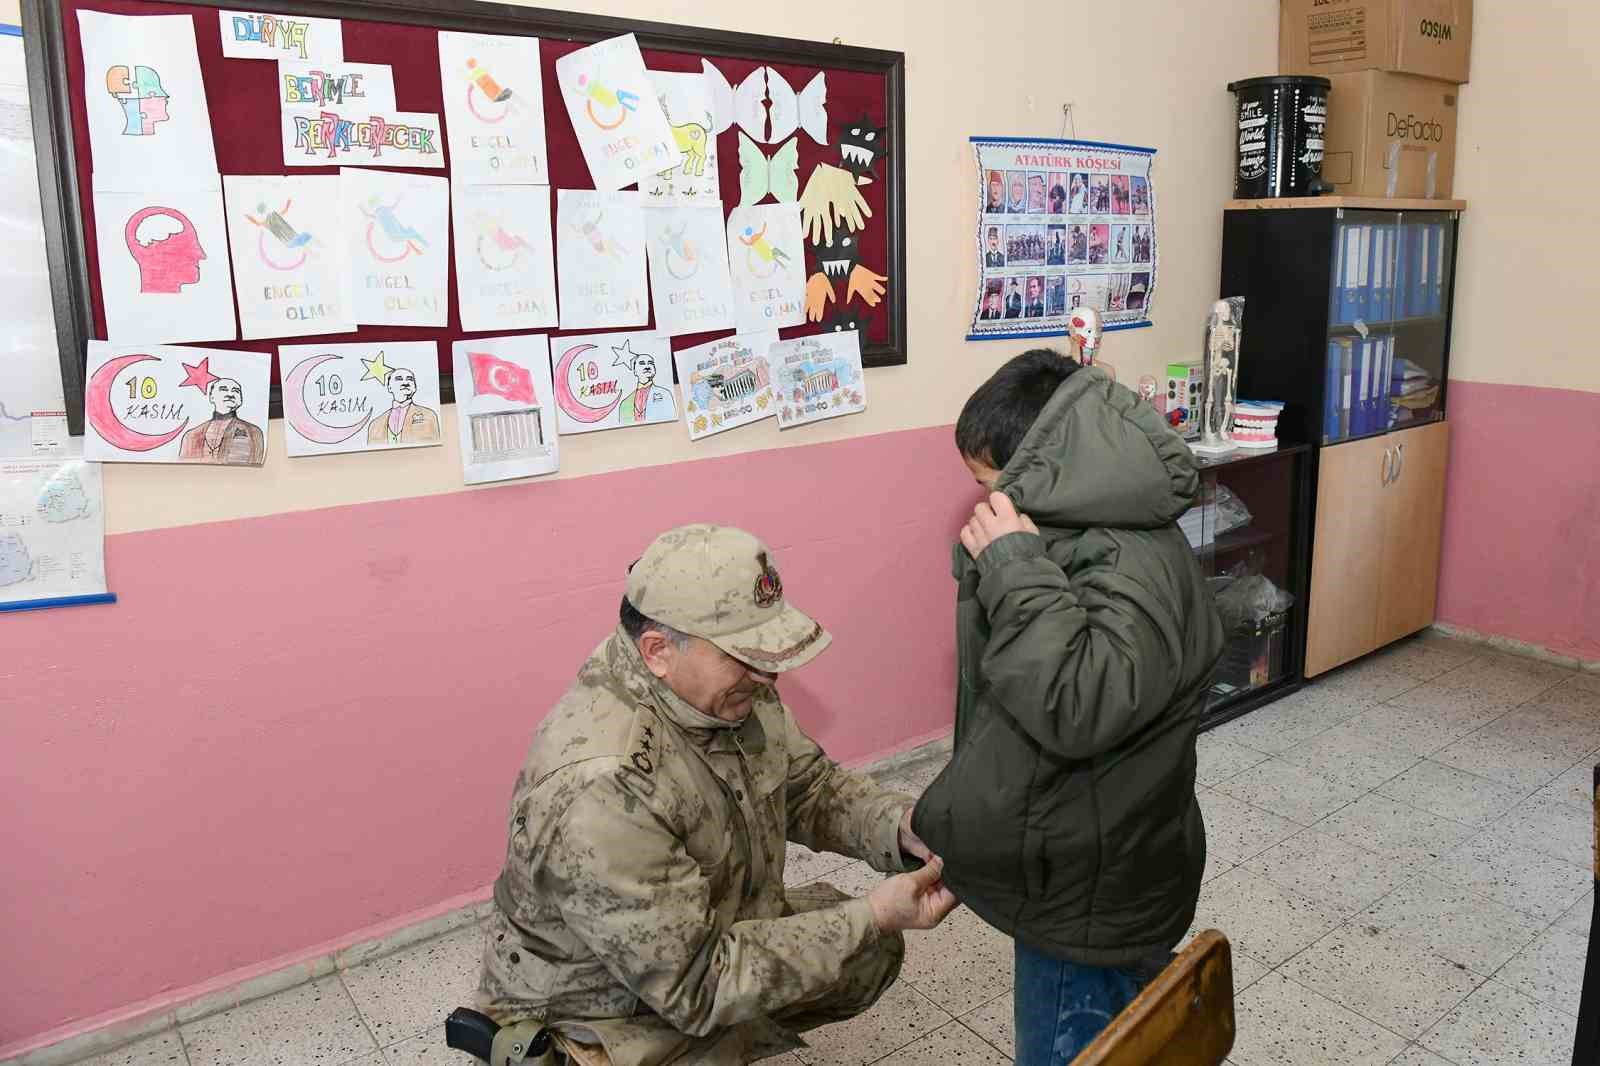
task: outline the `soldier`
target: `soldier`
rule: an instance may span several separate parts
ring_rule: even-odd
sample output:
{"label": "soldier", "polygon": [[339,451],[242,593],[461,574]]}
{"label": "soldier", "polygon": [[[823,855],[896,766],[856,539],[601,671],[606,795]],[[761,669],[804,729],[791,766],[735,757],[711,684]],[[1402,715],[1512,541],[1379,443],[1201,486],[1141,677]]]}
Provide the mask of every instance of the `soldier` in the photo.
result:
{"label": "soldier", "polygon": [[[912,800],[838,767],[800,728],[774,689],[777,675],[814,659],[832,639],[818,623],[788,604],[764,544],[734,528],[692,524],[659,536],[629,572],[618,628],[601,643],[538,731],[511,802],[508,853],[487,932],[478,1007],[502,1024],[550,1029],[562,1054],[579,1063],[649,1066],[671,1062],[738,1064],[801,1045],[795,1034],[866,1011],[898,976],[904,952],[901,930],[933,928],[957,903],[940,881],[942,865],[909,829]],[[826,885],[784,889],[785,840],[866,860],[879,872],[903,871],[856,900]]]}

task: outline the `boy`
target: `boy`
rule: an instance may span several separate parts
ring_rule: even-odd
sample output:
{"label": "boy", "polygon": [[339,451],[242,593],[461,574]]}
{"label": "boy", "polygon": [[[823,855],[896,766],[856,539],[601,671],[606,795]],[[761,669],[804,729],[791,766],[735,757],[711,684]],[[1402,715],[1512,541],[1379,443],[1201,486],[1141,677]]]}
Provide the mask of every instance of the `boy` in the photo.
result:
{"label": "boy", "polygon": [[944,882],[979,916],[1016,939],[1016,1066],[1070,1062],[1166,963],[1193,919],[1205,862],[1205,833],[1194,791],[1196,732],[1204,695],[1223,643],[1221,624],[1188,542],[1173,522],[1192,503],[1200,482],[1189,451],[1156,410],[1104,375],[1050,350],[1033,350],[1011,360],[969,398],[956,425],[956,442],[965,463],[986,494],[954,547],[959,671],[954,759],[915,808],[914,831],[945,861]]}

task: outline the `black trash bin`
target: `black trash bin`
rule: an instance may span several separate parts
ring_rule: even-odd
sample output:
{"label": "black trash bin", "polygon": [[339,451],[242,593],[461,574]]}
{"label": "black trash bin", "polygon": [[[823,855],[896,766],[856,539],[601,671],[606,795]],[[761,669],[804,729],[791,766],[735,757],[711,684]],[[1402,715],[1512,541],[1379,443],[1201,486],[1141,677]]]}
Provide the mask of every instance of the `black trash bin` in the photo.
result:
{"label": "black trash bin", "polygon": [[1228,89],[1237,96],[1237,120],[1235,197],[1243,199],[1318,195],[1329,190],[1321,179],[1330,80],[1313,76],[1280,75],[1247,79],[1229,84]]}

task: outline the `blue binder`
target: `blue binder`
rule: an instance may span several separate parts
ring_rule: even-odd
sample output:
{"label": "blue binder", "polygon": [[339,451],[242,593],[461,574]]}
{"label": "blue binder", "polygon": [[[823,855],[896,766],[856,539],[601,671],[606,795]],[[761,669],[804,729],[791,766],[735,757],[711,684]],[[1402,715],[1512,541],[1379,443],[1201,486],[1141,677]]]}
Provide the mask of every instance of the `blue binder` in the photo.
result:
{"label": "blue binder", "polygon": [[1368,395],[1371,375],[1369,366],[1372,350],[1371,339],[1358,337],[1353,341],[1354,372],[1351,401],[1350,432],[1351,437],[1364,436],[1368,431],[1369,404]]}
{"label": "blue binder", "polygon": [[1354,227],[1358,235],[1354,261],[1354,274],[1351,283],[1351,296],[1353,307],[1350,321],[1369,319],[1371,306],[1371,290],[1370,285],[1373,266],[1374,226],[1369,223]]}
{"label": "blue binder", "polygon": [[1433,226],[1436,234],[1435,253],[1432,264],[1433,275],[1431,284],[1430,315],[1442,315],[1445,283],[1445,243],[1447,235],[1446,225],[1440,223]]}
{"label": "blue binder", "polygon": [[1348,228],[1346,224],[1340,223],[1335,226],[1333,242],[1331,282],[1329,296],[1329,324],[1341,324],[1345,322],[1344,311],[1344,290],[1345,252]]}
{"label": "blue binder", "polygon": [[1413,306],[1415,301],[1414,278],[1417,272],[1416,259],[1418,253],[1417,244],[1417,224],[1407,223],[1400,227],[1396,273],[1394,318],[1402,319],[1414,316]]}
{"label": "blue binder", "polygon": [[1342,390],[1344,379],[1344,367],[1348,360],[1348,349],[1350,342],[1348,338],[1335,338],[1328,342],[1325,373],[1326,383],[1324,403],[1324,420],[1323,431],[1325,444],[1339,440],[1342,436],[1340,422]]}
{"label": "blue binder", "polygon": [[1364,317],[1370,323],[1384,320],[1391,317],[1387,309],[1386,280],[1389,261],[1389,244],[1394,230],[1386,226],[1374,225],[1372,229],[1371,264],[1369,276],[1369,289],[1370,293],[1368,311]]}

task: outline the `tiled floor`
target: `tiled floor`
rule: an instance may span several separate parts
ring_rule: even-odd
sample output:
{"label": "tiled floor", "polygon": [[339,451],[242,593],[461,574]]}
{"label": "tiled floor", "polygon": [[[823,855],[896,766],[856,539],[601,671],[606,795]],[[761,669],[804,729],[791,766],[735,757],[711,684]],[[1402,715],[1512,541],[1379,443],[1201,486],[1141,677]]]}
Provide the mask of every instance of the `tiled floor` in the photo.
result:
{"label": "tiled floor", "polygon": [[[1600,679],[1429,635],[1402,644],[1200,738],[1200,777],[1211,855],[1196,928],[1219,927],[1233,940],[1239,1038],[1231,1060],[1237,1066],[1542,1066],[1569,1064],[1591,908],[1590,768],[1600,759]],[[468,1066],[441,1046],[441,1016],[470,999],[478,964],[478,930],[470,927],[91,1060],[94,1066]],[[1005,1064],[1012,1050],[1010,943],[963,909],[932,933],[913,935],[903,979],[868,1016],[810,1034],[811,1048],[777,1061],[779,1066]],[[862,893],[878,876],[859,864],[790,847],[790,883],[820,878]],[[925,786],[943,763],[943,751],[889,779],[912,791]]]}

